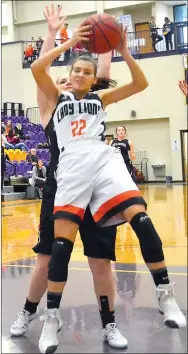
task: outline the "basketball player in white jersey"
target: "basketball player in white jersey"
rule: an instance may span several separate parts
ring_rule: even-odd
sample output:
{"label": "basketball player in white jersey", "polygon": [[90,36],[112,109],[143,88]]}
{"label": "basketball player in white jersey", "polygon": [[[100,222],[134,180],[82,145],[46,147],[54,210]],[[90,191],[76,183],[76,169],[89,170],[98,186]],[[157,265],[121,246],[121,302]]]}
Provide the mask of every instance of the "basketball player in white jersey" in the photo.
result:
{"label": "basketball player in white jersey", "polygon": [[[160,239],[150,219],[145,212],[146,205],[130,176],[118,150],[103,143],[105,136],[104,108],[110,104],[126,98],[146,88],[148,84],[143,73],[127,49],[126,36],[122,36],[122,40],[117,49],[126,61],[132,75],[132,82],[116,89],[105,90],[97,94],[89,93],[91,87],[96,81],[97,66],[92,58],[83,56],[75,60],[71,68],[70,79],[72,86],[72,92],[65,92],[60,95],[55,85],[45,70],[56,57],[80,41],[88,40],[87,36],[90,34],[91,26],[86,26],[77,30],[72,39],[35,61],[31,66],[34,78],[40,88],[48,98],[50,114],[54,111],[54,122],[56,130],[58,146],[61,151],[57,173],[57,183],[58,187],[56,195],[54,212],[55,222],[55,239],[52,251],[52,255],[49,266],[47,304],[44,317],[45,323],[39,343],[41,353],[53,353],[58,345],[57,332],[61,326],[61,321],[58,310],[61,299],[62,292],[67,280],[69,261],[78,228],[83,218],[87,204],[90,203],[90,208],[95,221],[100,225],[118,224],[126,220],[130,223],[140,241],[143,256],[150,270],[156,272],[156,278],[160,278],[163,273],[163,280],[158,288],[159,309],[165,312],[166,317],[165,322],[172,322],[177,325],[179,319],[179,326],[184,326],[186,322],[173,297],[173,286],[169,282]],[[161,302],[162,297],[161,293],[166,294]],[[118,168],[119,174],[115,174]],[[171,310],[169,308],[170,299]]]}
{"label": "basketball player in white jersey", "polygon": [[[96,295],[99,305],[99,310],[101,318],[104,338],[110,346],[117,348],[123,348],[127,346],[127,341],[120,333],[115,323],[114,299],[115,295],[114,286],[114,278],[112,274],[111,261],[115,261],[115,249],[116,227],[100,228],[95,224],[88,208],[80,228],[80,234],[84,249],[84,253],[88,258],[88,262],[93,275],[94,285]],[[55,196],[57,184],[54,178],[54,174],[57,168],[58,158],[59,152],[57,148],[56,136],[53,127],[53,120],[51,119],[47,126],[44,125],[46,135],[49,143],[51,154],[51,159],[47,175],[47,179],[43,191],[43,197],[41,209],[39,232],[39,239],[37,244],[33,249],[37,256],[36,264],[33,271],[28,295],[22,310],[19,313],[17,319],[10,328],[10,332],[12,336],[21,336],[27,333],[30,322],[36,318],[38,314],[38,305],[47,288],[47,283],[48,267],[54,239],[54,230],[52,216]],[[61,7],[56,11],[53,4],[51,8],[46,6],[45,16],[48,22],[48,36],[45,40],[41,50],[40,57],[53,47],[57,29],[62,26],[64,20],[59,20],[59,16]],[[95,87],[107,87],[115,84],[114,80],[109,80],[110,74],[111,52],[99,56],[99,66],[97,75],[98,79]],[[42,91],[38,89],[37,97],[42,123],[48,103],[48,102]],[[69,79],[64,77],[59,77],[56,82],[60,92],[72,89]]]}

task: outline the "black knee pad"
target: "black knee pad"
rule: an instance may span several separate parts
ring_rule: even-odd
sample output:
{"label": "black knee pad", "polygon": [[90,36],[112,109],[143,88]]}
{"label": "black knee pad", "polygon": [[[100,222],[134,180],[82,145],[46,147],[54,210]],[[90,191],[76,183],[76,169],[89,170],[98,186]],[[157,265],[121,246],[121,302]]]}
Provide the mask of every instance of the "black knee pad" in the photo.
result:
{"label": "black knee pad", "polygon": [[52,248],[52,254],[51,259],[49,263],[49,267],[48,278],[50,281],[57,282],[62,282],[67,281],[68,273],[68,266],[73,248],[73,243],[67,239],[59,237],[55,239]]}
{"label": "black knee pad", "polygon": [[130,223],[130,224],[135,232],[139,240],[141,249],[142,255],[146,263],[155,263],[164,261],[164,256],[162,248],[162,243],[160,238],[151,220],[148,215],[144,212],[141,212],[136,215],[133,218]]}

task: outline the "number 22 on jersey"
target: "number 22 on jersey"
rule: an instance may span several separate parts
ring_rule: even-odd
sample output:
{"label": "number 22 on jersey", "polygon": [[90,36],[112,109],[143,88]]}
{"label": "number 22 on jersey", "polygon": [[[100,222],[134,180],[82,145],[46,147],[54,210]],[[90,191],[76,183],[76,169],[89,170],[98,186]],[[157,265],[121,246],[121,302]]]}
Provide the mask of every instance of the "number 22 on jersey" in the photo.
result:
{"label": "number 22 on jersey", "polygon": [[86,132],[84,131],[86,127],[86,120],[81,119],[79,120],[78,120],[71,122],[72,129],[72,133],[73,137],[82,135]]}

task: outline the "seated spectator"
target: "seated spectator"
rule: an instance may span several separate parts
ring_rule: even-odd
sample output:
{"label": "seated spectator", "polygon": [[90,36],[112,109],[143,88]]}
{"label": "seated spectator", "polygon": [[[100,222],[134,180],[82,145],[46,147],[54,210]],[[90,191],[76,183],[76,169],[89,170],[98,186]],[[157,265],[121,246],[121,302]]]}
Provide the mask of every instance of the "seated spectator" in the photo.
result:
{"label": "seated spectator", "polygon": [[36,149],[32,148],[30,151],[30,152],[27,156],[27,161],[31,163],[32,163],[33,166],[37,165],[38,161],[38,159],[36,155]]}
{"label": "seated spectator", "polygon": [[20,140],[19,136],[16,135],[15,130],[10,129],[9,134],[8,133],[7,139],[8,143],[13,144],[15,149],[19,149],[23,151],[29,151],[28,147],[24,144],[26,143],[20,142]]}
{"label": "seated spectator", "polygon": [[12,128],[12,121],[11,120],[7,120],[7,121],[5,128],[6,134],[7,136],[9,132]]}
{"label": "seated spectator", "polygon": [[40,191],[38,189],[39,194],[39,198],[41,198],[42,197],[41,192],[42,187],[43,188],[46,178],[46,168],[47,167],[43,166],[43,161],[41,160],[39,160],[36,166],[33,167],[31,182],[30,182],[33,187],[37,187]]}
{"label": "seated spectator", "polygon": [[29,136],[27,135],[25,136],[23,132],[22,124],[20,123],[18,123],[14,128],[16,134],[20,139],[24,140],[29,139]]}
{"label": "seated spectator", "polygon": [[3,146],[6,150],[11,149],[15,150],[13,149],[15,149],[14,145],[8,142],[6,136],[6,134],[7,136],[6,131],[4,127],[1,127],[1,146]]}
{"label": "seated spectator", "polygon": [[[4,176],[6,164],[6,160],[10,161],[9,157],[8,156],[5,152],[5,144],[3,139],[1,139],[1,191],[2,191],[4,184]],[[5,133],[5,130],[3,127],[4,131]],[[2,133],[2,129],[1,132]],[[4,135],[0,135],[2,136]]]}
{"label": "seated spectator", "polygon": [[4,151],[4,147],[1,142],[1,192],[2,190],[4,185],[4,181],[5,165],[5,158]]}

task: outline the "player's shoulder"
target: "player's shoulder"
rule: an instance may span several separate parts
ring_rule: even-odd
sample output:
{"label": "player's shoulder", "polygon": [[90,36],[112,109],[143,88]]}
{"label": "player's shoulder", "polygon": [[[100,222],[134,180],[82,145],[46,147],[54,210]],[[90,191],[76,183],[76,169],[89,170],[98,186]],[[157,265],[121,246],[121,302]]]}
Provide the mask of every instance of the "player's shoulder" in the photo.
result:
{"label": "player's shoulder", "polygon": [[58,103],[69,101],[72,101],[74,98],[74,96],[72,92],[68,91],[61,91],[59,94],[59,101]]}

